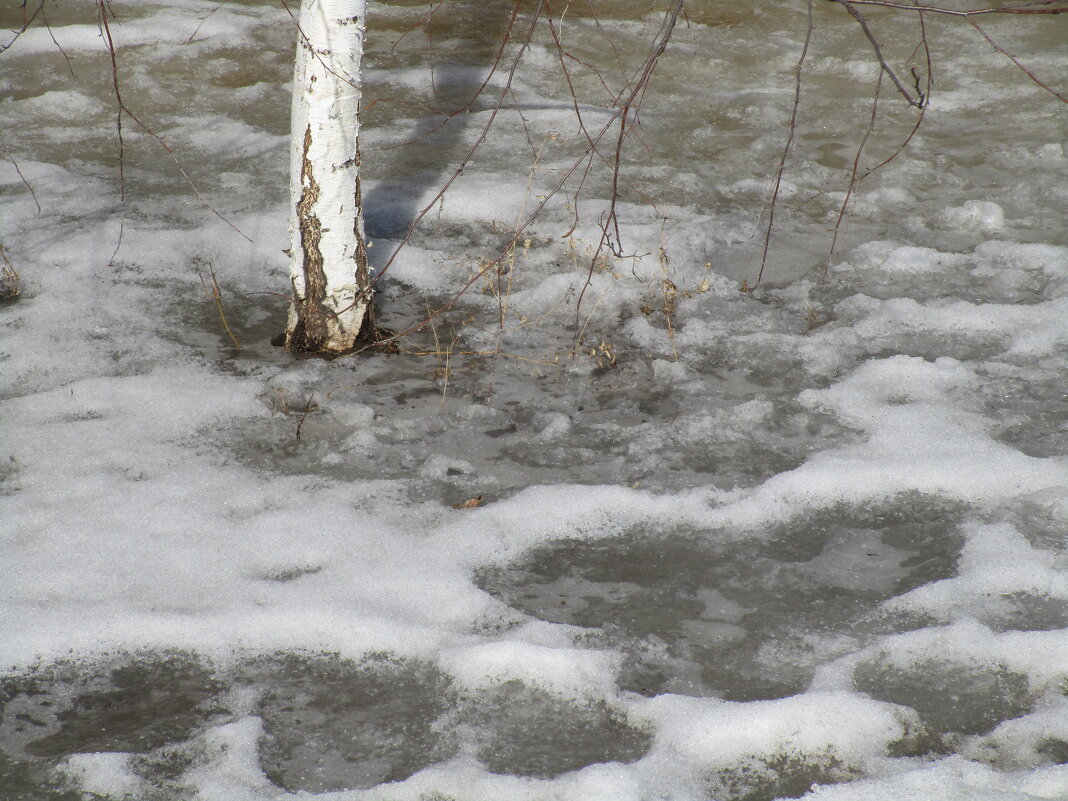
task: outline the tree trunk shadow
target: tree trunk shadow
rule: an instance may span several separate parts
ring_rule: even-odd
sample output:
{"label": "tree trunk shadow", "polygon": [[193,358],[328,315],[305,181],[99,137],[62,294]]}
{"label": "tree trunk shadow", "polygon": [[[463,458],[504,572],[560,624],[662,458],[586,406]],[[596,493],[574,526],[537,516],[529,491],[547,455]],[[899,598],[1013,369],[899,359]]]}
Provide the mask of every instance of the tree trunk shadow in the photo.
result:
{"label": "tree trunk shadow", "polygon": [[[410,97],[394,97],[389,99],[415,103],[409,107],[422,116],[398,120],[397,133],[380,139],[389,141],[388,150],[376,154],[365,145],[364,156],[367,161],[377,160],[378,181],[370,182],[363,199],[365,228],[368,239],[402,240],[412,227],[436,190],[442,188],[459,166],[470,148],[467,134],[472,125],[482,124],[469,113],[497,100],[496,88],[485,83],[492,69],[503,39],[508,36],[513,10],[511,3],[487,3],[477,2],[452,2],[441,7],[417,33],[433,42],[431,72],[426,78],[433,83],[430,92],[409,91]],[[372,250],[369,255],[373,268],[379,272],[391,257],[392,246]]]}

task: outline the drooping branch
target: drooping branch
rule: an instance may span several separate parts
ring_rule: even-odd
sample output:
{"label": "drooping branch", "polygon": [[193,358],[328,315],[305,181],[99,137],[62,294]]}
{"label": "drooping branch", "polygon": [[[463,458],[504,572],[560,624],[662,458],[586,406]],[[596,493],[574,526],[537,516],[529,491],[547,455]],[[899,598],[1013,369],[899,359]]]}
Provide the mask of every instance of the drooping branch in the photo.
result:
{"label": "drooping branch", "polygon": [[35,204],[38,214],[42,213],[42,208],[36,193],[31,185],[22,172],[17,162],[12,158],[8,156],[6,160],[10,161],[21,181],[31,196]]}
{"label": "drooping branch", "polygon": [[[544,0],[541,1],[534,12],[526,33],[505,74],[504,86],[499,93],[486,122],[472,146],[442,187],[418,213],[410,225],[406,234],[396,246],[382,268],[378,270],[374,279],[376,283],[386,274],[403,248],[407,245],[419,224],[441,200],[450,188],[460,177],[486,139],[508,96],[521,60],[532,39],[535,28],[543,10]],[[514,6],[506,37],[498,53],[498,58],[503,54],[504,46],[510,38],[510,33],[520,7],[521,0],[517,0]],[[497,69],[498,61],[495,61],[490,75],[483,82],[468,105],[473,104],[474,100],[488,85],[491,76]],[[461,295],[493,266],[500,262],[499,258],[478,275],[461,290]],[[452,305],[454,299],[447,305]],[[514,241],[518,241],[518,235]]]}
{"label": "drooping branch", "polygon": [[881,46],[861,12],[854,7],[850,0],[829,0],[843,6],[847,11],[858,23],[872,47],[881,70],[893,83],[898,91],[910,105],[922,109],[924,100],[922,96],[915,99],[906,88],[901,80],[886,61],[883,55]]}
{"label": "drooping branch", "polygon": [[[1007,58],[1034,83],[1063,102],[1068,102],[1068,97],[1049,86],[989,35],[973,17],[998,14],[1056,14],[1068,12],[1068,4],[1062,0],[1038,0],[994,7],[961,10],[923,4],[917,0],[898,2],[891,0],[828,0],[844,7],[857,22],[871,45],[879,66],[879,80],[874,93],[869,123],[855,154],[848,186],[834,225],[828,264],[833,256],[848,205],[858,183],[888,164],[903,152],[923,123],[931,94],[934,67],[927,35],[926,14],[940,14],[965,20],[977,31],[994,50]],[[927,68],[923,76],[914,66],[911,71],[913,94],[884,57],[880,43],[864,16],[855,6],[877,7],[917,13],[921,40],[907,60],[906,65],[922,50]],[[893,152],[875,166],[860,171],[860,158],[874,129],[879,105],[879,89],[883,76],[888,77],[908,103],[920,111],[912,128]],[[777,170],[768,209],[769,217],[760,267],[756,283],[760,283],[767,262],[769,245],[774,223],[774,213],[786,159],[793,143],[800,97],[801,70],[812,33],[811,2],[809,8],[809,28],[796,70],[795,94],[787,141]]]}
{"label": "drooping branch", "polygon": [[861,160],[866,146],[877,124],[880,92],[882,85],[883,73],[879,73],[879,77],[873,95],[869,122],[854,155],[849,182],[834,225],[825,273],[828,270],[836,248],[841,227],[854,192],[859,182],[864,176],[859,174]]}
{"label": "drooping branch", "polygon": [[[144,133],[153,139],[168,155],[196,197],[218,218],[247,241],[254,241],[215,208],[213,204],[205,198],[174,152],[156,131],[143,122],[130,108],[123,99],[119,75],[117,48],[113,38],[109,20],[114,15],[108,0],[96,0],[98,27],[110,57],[113,95],[117,106],[116,121],[120,186],[120,198],[125,210],[126,196],[125,173],[125,147],[122,122],[124,116],[129,118]],[[123,225],[120,224],[119,240],[112,256],[112,260],[121,246]]]}
{"label": "drooping branch", "polygon": [[[583,332],[579,327],[580,312],[585,294],[591,285],[598,258],[606,248],[611,249],[618,255],[623,255],[617,250],[620,237],[617,204],[619,197],[618,185],[620,172],[622,168],[622,151],[627,132],[627,113],[629,109],[625,108],[619,118],[619,131],[616,141],[609,205],[608,209],[600,225],[602,233],[597,246],[591,258],[587,274],[582,288],[576,301],[575,318],[576,338],[574,344],[574,350],[578,349]],[[617,244],[613,247],[612,238],[612,230],[614,230]]]}
{"label": "drooping branch", "polygon": [[1007,58],[1035,84],[1061,101],[1068,103],[1068,96],[1054,89],[996,41],[979,25],[975,18],[980,16],[1013,14],[1018,15],[1054,15],[1068,12],[1068,3],[1063,0],[1037,0],[1001,6],[972,9],[952,9],[939,6],[922,5],[917,2],[907,3],[890,0],[828,0],[844,7],[858,22],[872,45],[883,72],[889,76],[899,91],[911,104],[922,108],[923,98],[914,100],[882,56],[880,45],[857,6],[879,7],[922,14],[927,13],[954,17],[966,20],[994,50]]}
{"label": "drooping branch", "polygon": [[771,239],[774,228],[774,220],[776,207],[786,163],[794,142],[801,99],[803,69],[814,34],[814,0],[808,0],[806,32],[801,52],[794,69],[795,77],[794,95],[787,137],[776,171],[771,196],[768,202],[768,220],[765,233],[761,261],[755,285],[759,285],[762,279],[768,258]]}
{"label": "drooping branch", "polygon": [[934,82],[934,65],[927,36],[926,19],[922,12],[918,17],[918,23],[920,34],[920,41],[906,63],[914,58],[917,52],[923,51],[925,64],[924,77],[922,86],[920,75],[914,66],[912,69],[913,85],[916,92],[923,100],[923,104],[912,128],[896,147],[891,154],[875,165],[867,169],[861,174],[855,176],[855,181],[858,183],[886,166],[903,153],[924,122],[928,108]]}
{"label": "drooping branch", "polygon": [[988,42],[993,49],[1007,58],[1034,83],[1047,92],[1063,102],[1068,103],[1068,96],[1062,94],[1037,77],[1034,72],[1021,63],[1015,56],[1007,51],[999,44],[972,18],[968,16],[967,20],[978,33]]}

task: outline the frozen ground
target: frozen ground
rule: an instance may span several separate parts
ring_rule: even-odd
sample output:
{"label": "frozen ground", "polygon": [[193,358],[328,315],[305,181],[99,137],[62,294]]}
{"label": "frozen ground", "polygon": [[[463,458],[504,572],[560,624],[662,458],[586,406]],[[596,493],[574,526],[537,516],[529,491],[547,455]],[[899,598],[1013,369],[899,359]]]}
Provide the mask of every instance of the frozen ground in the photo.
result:
{"label": "frozen ground", "polygon": [[[0,243],[21,277],[21,298],[0,308],[0,518],[3,537],[0,797],[21,800],[76,798],[230,801],[298,798],[613,801],[805,798],[833,801],[1068,799],[1068,146],[1065,105],[1037,88],[964,26],[931,21],[938,80],[928,123],[903,159],[860,185],[827,280],[823,266],[855,147],[868,121],[873,72],[866,44],[840,10],[820,4],[795,157],[788,165],[769,270],[754,293],[761,209],[784,139],[803,15],[762,0],[691,8],[650,92],[623,186],[624,257],[599,264],[578,318],[585,347],[569,356],[605,176],[591,178],[590,218],[568,240],[569,209],[552,205],[505,265],[396,355],[299,362],[268,345],[284,320],[288,88],[293,29],[272,2],[113,2],[124,99],[164,137],[209,199],[252,243],[215,218],[184,184],[167,155],[126,121],[126,213],[118,189],[111,78],[89,1],[45,7],[72,68],[40,25],[0,56],[0,180]],[[478,3],[436,11],[431,31],[396,39],[427,7],[374,3],[365,150],[368,227],[378,265],[486,120],[488,101],[408,148],[389,149],[432,128],[427,106],[452,107],[482,81],[505,11]],[[579,141],[544,41],[513,87],[527,126],[512,111],[383,281],[381,323],[403,330],[471,274],[552,181]],[[1063,92],[1068,19],[989,21],[1000,42]],[[656,29],[647,4],[617,2],[601,22],[626,58]],[[887,156],[912,119],[887,91],[871,159]],[[590,60],[613,52],[575,10],[564,39]],[[237,350],[201,282],[214,269]],[[599,83],[585,74],[580,87],[596,121]]]}

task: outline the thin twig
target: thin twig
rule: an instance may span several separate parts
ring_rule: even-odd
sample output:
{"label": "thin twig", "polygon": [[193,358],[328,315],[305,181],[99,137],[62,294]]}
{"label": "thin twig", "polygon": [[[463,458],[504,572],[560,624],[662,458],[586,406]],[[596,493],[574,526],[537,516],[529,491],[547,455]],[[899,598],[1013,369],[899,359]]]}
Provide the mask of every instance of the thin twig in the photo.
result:
{"label": "thin twig", "polygon": [[402,33],[392,44],[389,51],[392,56],[395,53],[397,46],[410,34],[418,27],[423,27],[424,29],[428,27],[434,14],[444,5],[444,0],[437,0],[437,2],[431,2],[432,6],[422,21],[414,24]]}
{"label": "thin twig", "polygon": [[496,349],[491,351],[461,350],[439,350],[404,350],[403,354],[411,356],[434,356],[440,358],[447,355],[458,356],[496,357],[501,356],[528,363],[547,366],[556,363],[552,361],[527,357]]}
{"label": "thin twig", "polygon": [[76,78],[70,58],[55,36],[46,14],[42,7],[42,20],[43,18],[47,30],[52,41],[63,57],[65,61],[72,78]]}
{"label": "thin twig", "polygon": [[216,306],[220,319],[225,331],[236,349],[241,350],[243,347],[232,330],[229,324],[225,314],[222,302],[222,295],[212,263],[209,260],[208,265],[211,282],[211,287],[209,288],[198,268],[197,273],[206,292],[213,300]]}
{"label": "thin twig", "polygon": [[17,162],[12,157],[7,157],[12,164],[23,184],[29,192],[35,203],[37,209],[37,213],[40,214],[42,209],[36,194],[32,186],[24,176]]}
{"label": "thin twig", "polygon": [[795,66],[795,87],[787,138],[777,167],[771,196],[768,206],[768,221],[765,233],[760,267],[754,286],[760,285],[767,262],[774,223],[775,211],[787,159],[792,148],[796,132],[798,114],[800,106],[803,69],[814,34],[814,0],[807,0],[807,26],[801,53]]}
{"label": "thin twig", "polygon": [[306,401],[305,405],[302,409],[294,410],[300,414],[295,431],[295,438],[299,441],[302,437],[302,427],[309,414],[318,411],[319,405],[315,402],[313,397],[309,397]]}
{"label": "thin twig", "polygon": [[42,12],[45,0],[40,0],[36,9],[27,17],[25,13],[25,3],[23,3],[23,20],[22,24],[19,28],[12,31],[12,38],[5,44],[0,45],[0,53],[2,53],[11,47],[17,40],[32,24],[38,14]]}
{"label": "thin twig", "polygon": [[[377,283],[388,271],[403,248],[407,245],[419,224],[426,216],[441,200],[452,185],[461,175],[487,137],[509,92],[521,59],[532,39],[534,29],[542,11],[542,0],[535,11],[526,35],[506,74],[505,86],[500,93],[479,136],[459,165],[446,182],[425,207],[419,211],[405,235],[394,249],[383,267],[376,272],[373,283]],[[504,47],[511,36],[511,31],[519,11],[521,0],[517,0],[514,6],[506,35],[498,52],[498,57],[503,55]],[[489,74],[463,111],[467,109],[485,88],[499,65],[496,60]],[[471,285],[467,284],[464,291]]]}
{"label": "thin twig", "polygon": [[[921,12],[960,17],[970,17],[995,14],[1052,15],[1068,12],[1068,5],[1062,0],[1041,0],[1001,6],[962,10],[937,6],[913,4],[883,0],[834,0],[830,0],[841,4],[875,6],[899,10]],[[1045,6],[1054,6],[1046,9]]]}
{"label": "thin twig", "polygon": [[966,19],[987,42],[992,48],[1006,57],[1034,83],[1061,101],[1068,103],[1068,96],[1057,91],[1040,79],[1020,61],[1001,46],[975,21],[974,17],[999,14],[1052,15],[1068,12],[1068,4],[1061,0],[1044,0],[976,9],[961,10],[920,4],[916,2],[909,4],[884,0],[829,0],[845,7],[859,22],[875,48],[882,67],[893,80],[902,93],[909,97],[892,71],[887,67],[880,54],[877,43],[854,6],[859,5],[880,7],[898,10],[945,15]]}
{"label": "thin twig", "polygon": [[117,59],[117,51],[111,31],[108,19],[112,13],[109,0],[96,0],[98,12],[98,26],[109,53],[113,91],[117,106],[116,123],[119,151],[120,198],[123,206],[123,215],[120,225],[120,231],[115,250],[110,258],[112,262],[122,244],[126,213],[125,156],[125,146],[122,128],[122,119],[124,115],[133,121],[140,130],[155,140],[160,147],[166,152],[198,200],[202,202],[214,215],[250,243],[254,241],[222,214],[204,196],[176,156],[173,151],[155,131],[140,120],[130,109],[122,98]]}
{"label": "thin twig", "polygon": [[984,29],[973,19],[969,16],[967,20],[975,29],[990,45],[995,50],[1007,58],[1034,83],[1047,92],[1063,102],[1068,103],[1068,97],[1058,92],[1041,80],[1030,70],[1025,66],[1013,55],[1006,50],[990,37]]}
{"label": "thin twig", "polygon": [[122,212],[116,246],[109,260],[109,264],[113,263],[115,256],[120,248],[123,240],[127,209],[126,198],[125,167],[125,145],[122,126],[123,111],[125,107],[121,94],[119,79],[116,50],[108,22],[109,9],[105,4],[104,0],[97,0],[98,24],[101,34],[105,39],[110,58],[113,90],[118,108],[116,112],[116,132],[118,144],[118,161],[120,197]]}
{"label": "thin twig", "polygon": [[[557,182],[539,201],[536,207],[516,230],[497,258],[487,263],[433,313],[439,315],[448,309],[491,269],[495,268],[507,255],[509,248],[514,247],[527,228],[537,219],[548,204],[561,190],[627,110],[636,108],[661,56],[666,49],[685,0],[674,0],[671,8],[665,12],[659,33],[639,71],[639,78],[607,120],[580,157],[565,169]],[[386,264],[375,277],[376,283],[395,260],[400,250],[406,245],[419,222],[439,201],[450,186],[462,173],[477,149],[485,140],[504,99],[510,92],[513,79],[523,54],[530,44],[535,24],[544,10],[544,0],[540,1],[534,13],[531,25],[510,67],[505,85],[486,125],[475,143],[460,166],[442,189],[418,215],[404,238],[394,249]],[[385,345],[422,328],[429,321],[423,320],[400,333],[360,350]]]}
{"label": "thin twig", "polygon": [[197,34],[206,21],[211,16],[226,4],[230,0],[222,0],[204,16],[200,18],[196,27],[185,42],[189,43],[193,42]]}
{"label": "thin twig", "polygon": [[[601,229],[602,233],[597,246],[591,258],[585,281],[576,301],[575,318],[576,338],[573,349],[573,353],[577,351],[581,343],[578,323],[583,299],[587,290],[591,284],[597,261],[606,246],[612,249],[611,235],[609,231],[610,226],[614,227],[616,235],[617,249],[619,240],[619,226],[617,214],[617,203],[619,198],[618,181],[622,158],[622,149],[626,135],[627,108],[625,106],[619,118],[619,133],[617,139],[608,213],[602,220]],[[623,255],[617,252],[617,256]]]}
{"label": "thin twig", "polygon": [[858,175],[860,162],[866,145],[875,128],[878,114],[878,103],[882,84],[883,72],[879,74],[873,94],[869,123],[857,148],[847,189],[836,219],[824,274],[828,272],[834,255],[842,223],[854,191],[860,179]]}
{"label": "thin twig", "polygon": [[[923,89],[920,85],[920,78],[914,67],[912,71],[916,92],[922,98],[923,103],[913,127],[893,152],[881,162],[868,169],[858,178],[858,182],[864,179],[883,168],[899,156],[908,147],[925,120],[933,89],[934,81],[934,66],[929,42],[927,37],[926,18],[922,11],[918,16],[918,23],[920,31],[920,41],[917,46],[917,50],[922,49],[925,57],[925,76]],[[915,56],[916,50],[910,56],[909,61]]]}
{"label": "thin twig", "polygon": [[[597,69],[587,62],[574,57],[565,49],[559,29],[561,22],[554,22],[548,3],[546,1],[546,18],[558,58],[559,64],[570,94],[575,119],[585,139],[591,146],[584,157],[585,167],[577,185],[571,195],[571,201],[573,212],[573,224],[562,237],[570,236],[580,223],[579,200],[583,188],[592,170],[594,155],[613,172],[613,188],[620,181],[618,151],[615,160],[603,155],[587,129],[583,116],[579,99],[570,70],[567,63],[568,58],[591,69],[596,75],[611,97],[612,107],[618,107],[621,98],[632,84],[628,81],[619,92],[613,94]],[[626,186],[652,205],[652,201],[639,188],[626,181]],[[633,124],[627,132],[628,136],[636,130]],[[637,119],[636,109],[633,119]],[[634,104],[635,109],[641,102]]]}
{"label": "thin twig", "polygon": [[20,276],[11,263],[4,249],[2,243],[0,243],[0,257],[3,263],[0,267],[0,300],[8,302],[12,301],[18,297],[20,293],[19,284]]}

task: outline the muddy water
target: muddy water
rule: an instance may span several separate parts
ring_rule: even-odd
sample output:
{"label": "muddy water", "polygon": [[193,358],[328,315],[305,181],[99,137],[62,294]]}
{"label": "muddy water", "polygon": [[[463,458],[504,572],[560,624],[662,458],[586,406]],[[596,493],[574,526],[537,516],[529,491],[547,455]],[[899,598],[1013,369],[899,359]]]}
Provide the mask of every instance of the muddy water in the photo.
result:
{"label": "muddy water", "polygon": [[[282,259],[255,261],[196,237],[207,216],[164,151],[126,121],[127,252],[97,279],[115,293],[87,323],[104,356],[84,374],[124,379],[189,359],[258,390],[251,412],[217,427],[201,422],[144,450],[173,447],[250,498],[210,513],[200,497],[174,551],[212,544],[214,561],[234,562],[234,595],[285,616],[325,597],[352,619],[432,629],[435,635],[376,648],[321,634],[321,648],[243,636],[246,611],[164,648],[140,646],[138,625],[177,631],[199,602],[226,620],[231,589],[198,585],[201,562],[174,560],[179,610],[142,588],[100,605],[101,638],[114,620],[129,644],[20,662],[1,682],[0,786],[11,798],[230,798],[352,791],[352,797],[515,798],[680,798],[771,799],[916,773],[960,760],[990,775],[991,794],[1066,763],[1060,634],[1068,623],[1068,597],[1062,586],[1066,501],[1045,467],[1063,463],[1067,412],[1059,310],[1067,286],[1064,108],[956,21],[928,19],[936,82],[927,121],[905,154],[858,186],[827,273],[832,231],[871,112],[875,72],[867,42],[839,7],[818,3],[793,152],[787,161],[764,284],[753,291],[769,187],[785,142],[805,17],[803,3],[707,3],[688,8],[631,124],[619,182],[620,255],[593,265],[601,294],[575,313],[613,172],[596,159],[580,190],[576,173],[502,269],[390,359],[294,365],[266,344],[281,324]],[[123,97],[168,143],[211,203],[268,240],[283,229],[291,24],[272,3],[233,2],[219,8],[161,3],[116,10]],[[481,85],[510,15],[507,3],[374,4],[368,41],[365,139],[367,224],[378,266],[480,133],[503,85],[501,73],[465,113],[453,115]],[[489,137],[446,202],[430,214],[381,286],[382,322],[406,328],[509,240],[508,227],[551,190],[586,147],[548,30],[539,27]],[[39,173],[51,225],[73,234],[99,224],[106,260],[119,214],[110,72],[95,38],[93,9],[84,3],[48,11],[73,67],[42,36],[3,55],[3,147],[21,162],[63,167],[62,181]],[[609,2],[569,7],[560,29],[583,122],[598,131],[658,30],[663,3]],[[333,502],[328,487],[368,486],[343,503],[379,539],[336,545],[333,532],[307,531],[308,552],[265,566],[232,543],[288,528],[289,492]],[[1063,21],[1012,19],[984,22],[989,33],[1051,80],[1065,61]],[[863,164],[879,164],[908,136],[916,115],[885,84]],[[688,703],[741,716],[735,738],[764,732],[739,752],[722,743],[687,751]],[[190,265],[215,259],[245,351],[234,352]],[[818,728],[818,704],[878,703],[897,727],[885,735],[843,713],[841,732]],[[595,675],[577,690],[506,650],[517,643],[567,654],[565,674]],[[593,524],[578,509],[561,528],[538,528],[581,491],[598,509],[612,487],[635,491]],[[894,65],[914,49],[917,30],[892,13],[871,13]],[[82,599],[42,589],[29,605],[71,618],[98,598],[89,574]],[[139,532],[169,530],[145,508],[170,496],[162,492],[115,515]],[[65,181],[76,198],[111,191],[112,204],[89,220],[57,199]],[[497,646],[511,655],[473,679],[456,651]],[[419,605],[431,590],[460,610],[476,595],[484,606],[452,618]],[[152,236],[180,232],[178,266],[169,267]],[[484,498],[468,529],[445,515],[472,497]],[[809,698],[814,705],[792,738],[774,733]],[[708,493],[707,509],[675,519],[666,506],[688,507],[691,491]],[[437,560],[447,567],[451,596],[418,571]],[[956,480],[972,464],[1018,483]],[[394,573],[404,579],[368,599],[361,588]],[[154,313],[130,317],[129,299],[155,298]],[[17,211],[24,188],[13,178],[1,196]],[[23,215],[3,240],[21,242],[34,217]],[[133,336],[145,338],[160,358],[130,353]],[[99,538],[132,534],[106,521],[93,530]],[[884,428],[919,408],[905,433]],[[587,217],[567,240],[576,201]],[[835,458],[831,478],[804,479]],[[17,469],[3,491],[21,492]]]}

